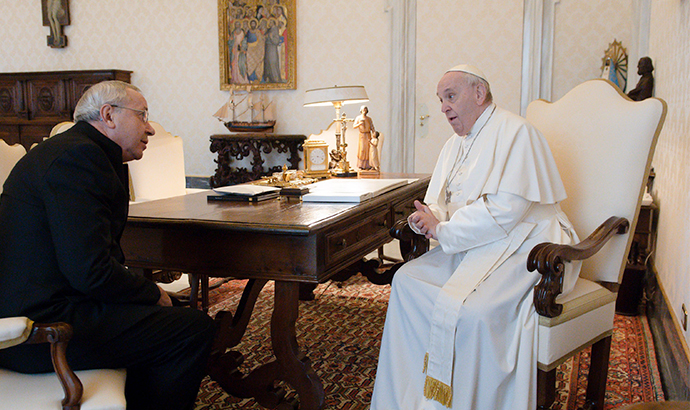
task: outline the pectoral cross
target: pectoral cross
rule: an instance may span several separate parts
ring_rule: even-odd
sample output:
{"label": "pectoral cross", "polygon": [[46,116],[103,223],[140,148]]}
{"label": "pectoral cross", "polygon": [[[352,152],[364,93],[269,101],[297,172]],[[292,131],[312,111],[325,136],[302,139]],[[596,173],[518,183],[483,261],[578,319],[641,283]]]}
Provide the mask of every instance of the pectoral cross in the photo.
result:
{"label": "pectoral cross", "polygon": [[47,38],[47,45],[53,48],[63,48],[67,46],[67,37],[63,33],[63,28],[62,26],[70,24],[69,13],[69,7],[68,0],[41,0],[42,4],[43,22],[43,26],[50,26],[50,34]]}

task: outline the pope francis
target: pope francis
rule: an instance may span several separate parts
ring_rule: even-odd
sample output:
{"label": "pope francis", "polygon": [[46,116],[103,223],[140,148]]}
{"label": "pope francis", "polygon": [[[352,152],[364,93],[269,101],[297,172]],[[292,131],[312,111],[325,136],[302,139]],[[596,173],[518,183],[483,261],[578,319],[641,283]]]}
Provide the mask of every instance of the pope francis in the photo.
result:
{"label": "pope francis", "polygon": [[[415,232],[438,241],[438,246],[402,267],[394,278],[384,330],[371,408],[377,410],[417,409],[533,410],[536,406],[536,364],[538,316],[533,305],[533,288],[539,280],[539,273],[526,270],[527,255],[535,245],[546,241],[569,244],[578,239],[559,203],[567,197],[555,163],[544,136],[523,118],[495,106],[486,76],[476,67],[462,64],[446,71],[436,88],[442,111],[455,132],[445,144],[437,161],[423,204],[415,201],[416,211],[407,219]],[[571,290],[579,272],[579,264],[568,264],[563,286],[565,294]]]}

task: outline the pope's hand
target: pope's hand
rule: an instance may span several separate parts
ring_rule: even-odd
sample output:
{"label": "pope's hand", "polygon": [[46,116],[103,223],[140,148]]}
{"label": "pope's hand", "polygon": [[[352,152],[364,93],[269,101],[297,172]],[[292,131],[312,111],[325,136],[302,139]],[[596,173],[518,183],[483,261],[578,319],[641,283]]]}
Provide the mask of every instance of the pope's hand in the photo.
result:
{"label": "pope's hand", "polygon": [[414,205],[417,210],[409,217],[409,221],[413,222],[418,229],[424,234],[427,239],[438,239],[437,237],[436,228],[439,222],[439,221],[433,214],[428,206],[423,204],[419,201],[415,200]]}

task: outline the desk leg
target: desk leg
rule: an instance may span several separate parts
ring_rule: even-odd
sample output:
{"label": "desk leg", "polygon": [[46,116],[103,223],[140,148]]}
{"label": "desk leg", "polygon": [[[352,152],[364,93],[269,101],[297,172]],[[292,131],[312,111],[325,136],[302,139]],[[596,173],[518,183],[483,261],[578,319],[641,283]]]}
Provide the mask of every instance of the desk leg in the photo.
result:
{"label": "desk leg", "polygon": [[239,343],[248,323],[256,298],[266,282],[250,280],[245,290],[235,315],[225,313],[216,318],[220,323],[220,328],[209,364],[209,374],[222,388],[235,397],[254,397],[259,404],[268,408],[297,409],[297,402],[285,400],[285,391],[275,384],[279,381],[284,381],[296,390],[299,400],[299,410],[319,410],[325,408],[325,395],[321,381],[312,368],[310,360],[304,353],[300,352],[296,337],[295,323],[298,317],[299,299],[299,283],[275,281],[274,309],[271,320],[271,339],[275,359],[254,369],[248,374],[243,374],[238,369],[244,358],[239,352],[228,350]]}
{"label": "desk leg", "polygon": [[312,368],[310,360],[304,353],[300,352],[296,337],[295,324],[298,317],[299,297],[299,283],[275,281],[275,301],[271,327],[272,346],[277,360],[280,366],[281,378],[291,385],[298,393],[300,404],[300,409],[321,409],[325,407],[325,395],[321,381]]}

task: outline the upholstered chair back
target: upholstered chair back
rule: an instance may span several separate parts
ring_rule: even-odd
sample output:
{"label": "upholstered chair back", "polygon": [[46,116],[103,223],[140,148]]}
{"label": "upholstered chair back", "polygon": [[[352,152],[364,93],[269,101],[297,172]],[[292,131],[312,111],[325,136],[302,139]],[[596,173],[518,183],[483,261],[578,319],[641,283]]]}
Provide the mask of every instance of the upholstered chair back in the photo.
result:
{"label": "upholstered chair back", "polygon": [[0,139],[0,193],[2,193],[4,183],[15,165],[26,153],[25,148],[20,144],[9,145],[4,140]]}
{"label": "upholstered chair back", "polygon": [[[631,223],[630,233],[634,230],[656,143],[666,112],[666,103],[654,97],[640,102],[633,102],[609,81],[596,79],[579,84],[554,104],[539,99],[528,106],[526,118],[546,136],[565,186],[568,198],[561,204],[582,240],[611,216],[626,217]],[[596,281],[619,282],[625,266],[626,258],[633,236],[629,233],[625,235],[615,235],[596,256],[583,262],[581,277]]]}
{"label": "upholstered chair back", "polygon": [[53,137],[55,135],[63,132],[66,131],[72,127],[75,123],[71,121],[65,121],[57,124],[52,128],[49,137]]}
{"label": "upholstered chair back", "polygon": [[142,159],[128,162],[132,187],[131,192],[132,200],[136,202],[148,201],[187,194],[186,187],[183,142],[181,138],[173,135],[167,131],[159,124],[155,122],[150,122],[155,131],[155,135],[149,137],[149,141]]}

